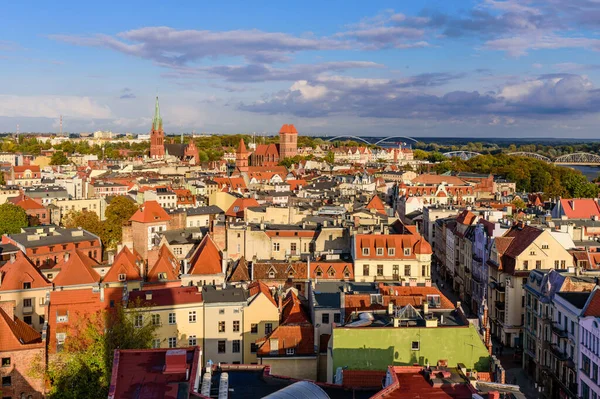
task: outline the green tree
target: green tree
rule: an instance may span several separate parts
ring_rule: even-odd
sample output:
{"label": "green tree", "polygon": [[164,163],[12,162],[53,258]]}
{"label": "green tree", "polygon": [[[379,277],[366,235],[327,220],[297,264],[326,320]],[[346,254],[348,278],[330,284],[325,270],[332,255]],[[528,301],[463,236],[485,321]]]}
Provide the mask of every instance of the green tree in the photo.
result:
{"label": "green tree", "polygon": [[324,158],[324,161],[330,164],[333,164],[335,161],[335,155],[332,151],[328,151]]}
{"label": "green tree", "polygon": [[66,165],[70,163],[69,159],[66,157],[62,151],[56,151],[52,156],[50,161],[50,165]]}
{"label": "green tree", "polygon": [[107,238],[104,223],[101,221],[96,213],[91,211],[84,210],[82,211],[70,211],[65,217],[63,221],[64,226],[70,228],[76,228],[80,227],[100,237],[102,243],[106,246]]}
{"label": "green tree", "polygon": [[110,249],[115,248],[122,238],[122,227],[133,215],[137,211],[138,207],[129,197],[123,196],[118,196],[113,199],[106,209],[105,214],[106,219],[103,223],[104,227],[103,233],[105,247]]}
{"label": "green tree", "polygon": [[139,308],[125,310],[120,303],[112,310],[86,316],[81,323],[73,327],[69,332],[64,351],[56,355],[55,359],[48,364],[47,377],[51,384],[48,397],[52,399],[67,399],[101,397],[107,397],[111,377],[114,349],[150,349],[158,326],[151,324],[149,317],[143,326],[136,327],[134,321],[136,316],[140,314]]}
{"label": "green tree", "polygon": [[445,161],[447,159],[442,153],[438,152],[433,152],[428,155],[427,160],[432,163],[441,162]]}
{"label": "green tree", "polygon": [[515,197],[512,202],[513,205],[518,209],[523,209],[526,207],[526,203],[519,197]]}
{"label": "green tree", "polygon": [[24,209],[9,202],[0,205],[0,235],[7,234],[15,234],[20,232],[22,227],[28,227],[28,216]]}

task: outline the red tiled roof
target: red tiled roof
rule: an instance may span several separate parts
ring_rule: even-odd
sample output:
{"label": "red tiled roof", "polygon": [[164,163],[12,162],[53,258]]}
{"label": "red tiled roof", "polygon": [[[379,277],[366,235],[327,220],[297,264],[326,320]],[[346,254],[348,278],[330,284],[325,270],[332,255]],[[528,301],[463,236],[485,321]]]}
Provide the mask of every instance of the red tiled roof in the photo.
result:
{"label": "red tiled roof", "polygon": [[298,133],[294,125],[292,124],[283,124],[281,128],[279,132],[279,133],[288,134],[298,134]]}
{"label": "red tiled roof", "polygon": [[119,275],[125,275],[126,281],[136,281],[142,280],[139,272],[139,268],[135,261],[142,262],[141,258],[137,258],[125,245],[123,248],[115,258],[113,263],[103,279],[103,282],[114,282],[125,281],[119,279]]}
{"label": "red tiled roof", "polygon": [[344,308],[348,309],[348,313],[355,311],[363,311],[370,310],[387,309],[390,302],[397,306],[403,307],[409,304],[416,308],[421,308],[423,303],[426,303],[428,295],[439,295],[440,299],[440,308],[435,308],[447,310],[455,308],[452,302],[438,289],[434,287],[406,286],[384,286],[381,284],[379,288],[383,298],[383,304],[371,303],[371,298],[369,294],[356,294],[344,296]]}
{"label": "red tiled roof", "polygon": [[23,283],[30,283],[32,289],[46,287],[51,287],[52,285],[21,251],[17,251],[14,263],[10,261],[6,262],[0,269],[0,292],[16,290],[23,290]]}
{"label": "red tiled roof", "polygon": [[29,197],[25,195],[22,195],[22,196],[10,198],[9,201],[25,210],[27,210],[46,209],[43,205]]}
{"label": "red tiled roof", "polygon": [[302,324],[310,324],[310,321],[304,310],[300,301],[294,291],[290,290],[287,295],[283,302],[281,320],[281,325]]}
{"label": "red tiled roof", "polygon": [[226,216],[244,218],[244,210],[248,207],[255,207],[260,205],[255,199],[251,198],[237,198],[230,207],[225,213]]}
{"label": "red tiled roof", "polygon": [[61,270],[60,271],[53,281],[55,286],[65,286],[87,284],[93,284],[99,282],[101,277],[93,268],[99,264],[96,261],[77,249],[69,254],[69,258],[66,262],[63,260],[55,265],[54,267]]}
{"label": "red tiled roof", "polygon": [[384,205],[379,196],[378,195],[374,195],[372,199],[370,201],[367,206],[367,209],[373,209],[377,211],[377,212],[385,215],[386,214]]}
{"label": "red tiled roof", "polygon": [[136,212],[130,219],[130,221],[134,221],[142,223],[146,223],[165,222],[171,220],[171,218],[165,210],[161,207],[157,201],[146,201]]}
{"label": "red tiled roof", "polygon": [[209,234],[207,234],[199,245],[191,260],[191,267],[188,274],[195,275],[213,275],[222,273],[222,255],[217,246]]}
{"label": "red tiled roof", "polygon": [[238,260],[237,264],[230,275],[228,281],[234,282],[238,282],[249,281],[251,280],[249,275],[247,262],[243,256]]}
{"label": "red tiled roof", "polygon": [[565,215],[570,219],[590,219],[594,216],[600,217],[600,207],[596,199],[586,198],[577,198],[575,199],[560,199],[560,204]]}
{"label": "red tiled roof", "polygon": [[[275,280],[300,279],[307,279],[307,263],[301,261],[289,262],[269,262],[253,263],[253,277],[257,280],[259,279],[264,281]],[[269,272],[274,271],[274,278],[269,278]]]}
{"label": "red tiled roof", "polygon": [[241,139],[236,152],[239,154],[247,154],[248,152],[244,141],[242,137]]}
{"label": "red tiled roof", "polygon": [[585,317],[589,316],[600,317],[600,290],[598,289],[594,289],[591,295],[591,298],[588,299],[588,303],[584,311],[584,315]]}
{"label": "red tiled roof", "polygon": [[[431,246],[422,236],[414,234],[359,234],[355,236],[356,247],[356,255],[357,259],[415,259],[417,254],[432,254]],[[383,255],[377,255],[376,248],[383,248]],[[363,248],[369,248],[369,255],[363,255]],[[404,249],[410,249],[410,255],[404,255]],[[391,256],[387,249],[394,248],[394,252]]]}
{"label": "red tiled roof", "polygon": [[[329,262],[325,261],[321,261],[311,262],[310,267],[311,279],[321,279],[328,280],[326,279],[341,280],[347,279],[354,280],[354,273],[353,264],[350,262]],[[317,275],[317,271],[320,271],[320,275]]]}
{"label": "red tiled roof", "polygon": [[[173,287],[149,290],[141,291],[134,291],[130,293],[128,307],[143,306],[169,306],[196,303],[202,303],[203,299],[201,291],[195,286],[187,286],[183,287]],[[152,295],[150,299],[146,299],[148,295]]]}
{"label": "red tiled roof", "polygon": [[17,173],[26,172],[24,171],[29,170],[33,172],[40,172],[40,167],[37,165],[22,165],[20,166],[13,166],[13,171]]}
{"label": "red tiled roof", "polygon": [[41,335],[31,327],[15,316],[12,318],[0,306],[0,352],[26,349],[28,345],[41,344],[38,346],[42,347]]}
{"label": "red tiled roof", "polygon": [[279,153],[278,149],[276,145],[271,143],[272,144],[261,144],[257,145],[256,150],[255,150],[253,155],[258,156],[265,156],[263,157],[274,156],[279,157]]}
{"label": "red tiled roof", "polygon": [[270,290],[267,285],[260,281],[256,281],[251,284],[250,284],[248,288],[249,294],[251,297],[255,295],[262,294],[266,296],[274,306],[278,306]]}
{"label": "red tiled roof", "polygon": [[470,226],[471,225],[472,225],[476,218],[476,215],[471,212],[468,210],[464,210],[457,216],[456,221],[461,224]]}
{"label": "red tiled roof", "polygon": [[[147,278],[148,282],[169,281],[179,280],[178,275],[180,267],[178,261],[165,244],[163,244],[159,251],[158,259],[148,273]],[[165,272],[166,279],[160,279],[158,275]]]}
{"label": "red tiled roof", "polygon": [[290,186],[290,191],[294,191],[300,187],[300,186],[305,187],[306,187],[308,183],[307,184],[306,180],[300,179],[296,179],[298,180],[287,180],[286,183],[288,183]]}
{"label": "red tiled roof", "polygon": [[264,342],[257,352],[259,356],[269,355],[272,354],[270,345],[271,343],[270,339],[278,339],[278,349],[273,351],[279,355],[286,355],[287,348],[295,348],[295,355],[309,355],[315,353],[314,344],[314,326],[310,325],[280,325],[267,337],[260,340]]}

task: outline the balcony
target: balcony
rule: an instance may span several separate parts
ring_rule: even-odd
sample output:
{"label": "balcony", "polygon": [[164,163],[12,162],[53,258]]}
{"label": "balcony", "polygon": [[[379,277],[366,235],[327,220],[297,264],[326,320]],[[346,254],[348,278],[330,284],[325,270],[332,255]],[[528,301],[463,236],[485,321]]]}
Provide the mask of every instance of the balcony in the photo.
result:
{"label": "balcony", "polygon": [[558,324],[554,323],[552,325],[552,332],[558,337],[563,339],[567,339],[568,337],[568,333],[565,329],[561,328]]}
{"label": "balcony", "polygon": [[569,360],[569,358],[568,354],[555,344],[551,344],[550,347],[551,351],[556,358],[560,361],[565,361]]}
{"label": "balcony", "polygon": [[32,314],[33,312],[33,306],[24,306],[23,309],[23,314]]}

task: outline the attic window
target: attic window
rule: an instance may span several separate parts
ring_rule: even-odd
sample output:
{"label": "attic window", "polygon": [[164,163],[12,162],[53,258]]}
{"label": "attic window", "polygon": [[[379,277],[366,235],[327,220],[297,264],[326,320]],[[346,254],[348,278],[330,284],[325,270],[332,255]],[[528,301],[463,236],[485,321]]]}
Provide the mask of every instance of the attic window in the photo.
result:
{"label": "attic window", "polygon": [[541,246],[542,249],[549,249],[549,245],[547,243],[543,243]]}
{"label": "attic window", "polygon": [[233,211],[234,212],[236,213],[239,212],[240,209],[239,206],[234,206]]}
{"label": "attic window", "polygon": [[363,248],[362,250],[362,254],[368,256],[370,252],[368,246],[367,248]]}
{"label": "attic window", "polygon": [[121,281],[125,281],[126,279],[126,274],[119,274],[118,276],[118,280]]}
{"label": "attic window", "polygon": [[317,277],[322,277],[323,273],[320,267],[317,267],[316,272],[315,272]]}
{"label": "attic window", "polygon": [[531,250],[530,253],[530,255],[536,255],[536,252],[533,250]]}
{"label": "attic window", "polygon": [[377,256],[383,256],[384,252],[384,248],[376,248],[376,252]]}
{"label": "attic window", "polygon": [[334,277],[335,275],[335,270],[332,265],[331,267],[330,265],[329,271],[328,269],[328,274],[330,277]]}
{"label": "attic window", "polygon": [[163,272],[159,273],[158,274],[158,279],[161,280],[167,280],[167,273]]}
{"label": "attic window", "polygon": [[24,282],[23,285],[23,289],[31,289],[31,283],[29,282]]}
{"label": "attic window", "polygon": [[388,248],[388,256],[395,256],[395,248]]}
{"label": "attic window", "polygon": [[272,269],[268,274],[269,278],[275,278],[275,273]]}
{"label": "attic window", "polygon": [[295,348],[286,348],[286,355],[291,356],[295,354]]}
{"label": "attic window", "polygon": [[410,256],[411,254],[411,249],[409,248],[405,248],[404,251],[404,255],[406,256]]}

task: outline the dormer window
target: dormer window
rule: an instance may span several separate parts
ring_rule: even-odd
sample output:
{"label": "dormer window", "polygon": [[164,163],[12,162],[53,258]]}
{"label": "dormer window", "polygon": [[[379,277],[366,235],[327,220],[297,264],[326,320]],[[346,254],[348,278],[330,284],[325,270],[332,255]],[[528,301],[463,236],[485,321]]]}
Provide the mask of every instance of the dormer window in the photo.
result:
{"label": "dormer window", "polygon": [[268,277],[272,279],[275,278],[275,273],[273,270],[269,271],[268,276]]}
{"label": "dormer window", "polygon": [[411,249],[409,248],[405,248],[404,251],[404,255],[406,256],[410,256],[411,254]]}
{"label": "dormer window", "polygon": [[24,282],[23,284],[23,288],[24,290],[31,289],[31,283],[29,282]]}
{"label": "dormer window", "polygon": [[126,274],[119,274],[118,276],[118,280],[121,281],[125,281],[126,279]]}
{"label": "dormer window", "polygon": [[388,256],[395,256],[395,248],[388,248]]}
{"label": "dormer window", "polygon": [[362,248],[362,253],[364,256],[368,256],[370,253],[370,251],[368,247],[364,248]]}
{"label": "dormer window", "polygon": [[384,248],[376,248],[376,252],[377,256],[383,256],[384,252]]}
{"label": "dormer window", "polygon": [[158,279],[161,280],[167,280],[167,273],[163,272],[159,273],[158,274]]}
{"label": "dormer window", "polygon": [[334,277],[336,273],[334,268],[332,267],[334,266],[330,266],[329,271],[328,269],[328,273],[329,277]]}
{"label": "dormer window", "polygon": [[318,267],[315,272],[316,276],[318,277],[322,277],[323,273],[321,268],[319,267]]}

